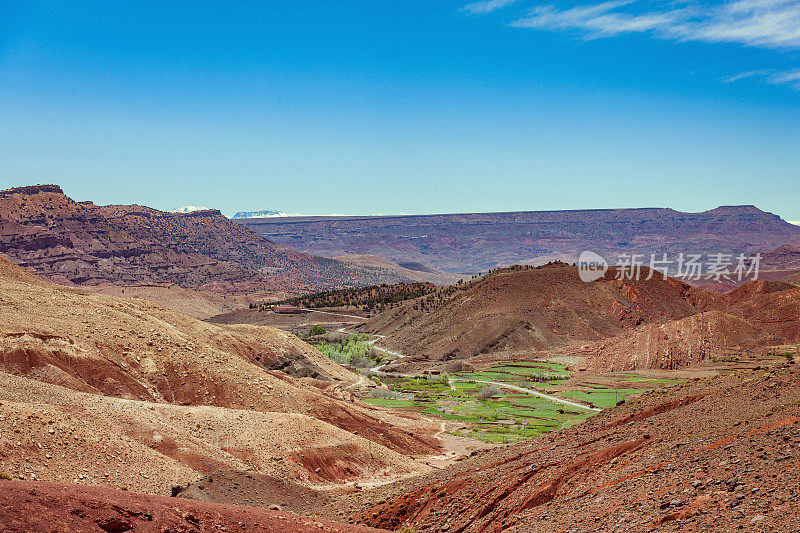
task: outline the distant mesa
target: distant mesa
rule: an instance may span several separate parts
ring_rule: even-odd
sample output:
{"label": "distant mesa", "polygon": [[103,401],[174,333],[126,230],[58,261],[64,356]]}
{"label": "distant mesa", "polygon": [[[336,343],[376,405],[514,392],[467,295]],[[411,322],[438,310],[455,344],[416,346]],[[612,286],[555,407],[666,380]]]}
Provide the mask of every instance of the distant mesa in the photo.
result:
{"label": "distant mesa", "polygon": [[259,211],[241,211],[234,214],[232,218],[235,219],[260,218],[275,218],[284,217],[299,216],[297,215],[293,215],[282,211],[274,210],[261,210]]}
{"label": "distant mesa", "polygon": [[63,194],[63,191],[60,186],[51,184],[45,184],[41,185],[24,186],[11,188],[0,191],[0,196],[8,196],[16,194],[21,195],[31,195],[39,193],[50,193]]}

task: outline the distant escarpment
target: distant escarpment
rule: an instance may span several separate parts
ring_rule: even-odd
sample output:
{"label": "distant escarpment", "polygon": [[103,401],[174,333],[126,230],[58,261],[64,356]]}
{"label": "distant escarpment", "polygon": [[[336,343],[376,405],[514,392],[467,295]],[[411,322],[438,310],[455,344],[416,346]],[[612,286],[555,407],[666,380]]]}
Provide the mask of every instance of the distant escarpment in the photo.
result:
{"label": "distant escarpment", "polygon": [[776,215],[746,206],[725,206],[699,213],[689,213],[659,208],[422,215],[382,216],[253,218],[236,221],[276,242],[287,244],[300,251],[330,257],[346,254],[370,254],[399,263],[421,265],[448,272],[475,273],[515,264],[542,264],[552,260],[574,261],[582,250],[593,250],[611,259],[622,253],[674,255],[678,253],[725,254],[751,253],[773,249],[788,243],[800,243],[800,227],[786,222]]}
{"label": "distant escarpment", "polygon": [[171,213],[136,205],[97,206],[91,202],[77,202],[68,197],[58,185],[36,185],[0,191],[0,252],[27,269],[58,283],[88,286],[126,285],[176,285],[220,292],[285,291],[305,291],[417,280],[413,277],[404,277],[402,270],[355,264],[301,253],[272,241],[228,219],[217,210],[203,210],[186,213]]}

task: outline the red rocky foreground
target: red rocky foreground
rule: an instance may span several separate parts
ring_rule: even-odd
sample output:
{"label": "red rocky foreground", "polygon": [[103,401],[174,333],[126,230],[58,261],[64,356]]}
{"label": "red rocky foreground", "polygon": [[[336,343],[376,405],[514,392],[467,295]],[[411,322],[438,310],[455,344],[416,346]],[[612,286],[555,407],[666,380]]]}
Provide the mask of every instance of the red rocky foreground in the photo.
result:
{"label": "red rocky foreground", "polygon": [[224,505],[159,496],[131,493],[104,488],[40,482],[2,480],[0,484],[0,532],[28,532],[111,533],[134,532],[187,533],[212,531],[243,532],[365,532],[379,530],[299,516],[289,513],[229,505]]}

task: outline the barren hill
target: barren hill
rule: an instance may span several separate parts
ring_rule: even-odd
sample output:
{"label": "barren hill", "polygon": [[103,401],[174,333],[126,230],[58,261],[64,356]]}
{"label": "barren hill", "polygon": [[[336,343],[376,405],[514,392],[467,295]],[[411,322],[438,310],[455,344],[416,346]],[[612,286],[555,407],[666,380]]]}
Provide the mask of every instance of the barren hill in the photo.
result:
{"label": "barren hill", "polygon": [[782,283],[755,281],[711,300],[707,305],[712,310],[679,320],[667,321],[663,323],[644,325],[578,351],[588,356],[588,366],[600,371],[629,370],[648,368],[676,369],[707,361],[768,349],[783,345],[790,345],[785,350],[797,351],[794,346],[800,342],[800,287]]}
{"label": "barren hill", "polygon": [[733,354],[764,350],[770,347],[800,342],[800,288],[786,283],[754,281],[723,295],[696,288],[671,278],[664,280],[659,273],[647,281],[647,270],[640,281],[615,279],[618,269],[611,268],[603,279],[587,284],[580,280],[576,269],[561,262],[541,267],[515,267],[494,272],[490,275],[403,303],[370,319],[364,326],[365,331],[386,335],[382,342],[393,350],[409,356],[390,365],[389,369],[404,370],[435,366],[445,361],[470,359],[479,355],[522,359],[554,353],[584,356],[587,366],[599,371],[630,370],[648,368],[677,369]]}
{"label": "barren hill", "polygon": [[561,263],[535,268],[515,268],[499,271],[484,278],[452,287],[448,291],[407,302],[368,321],[364,330],[389,335],[384,344],[399,352],[433,360],[465,359],[480,354],[502,351],[531,353],[573,343],[603,340],[644,323],[680,319],[694,314],[704,307],[713,295],[670,278],[665,281],[659,275],[650,280],[634,281],[613,279],[615,270],[608,271],[607,279],[588,284],[581,281],[575,268]]}
{"label": "barren hill", "polygon": [[476,273],[502,266],[525,263],[541,264],[551,260],[575,261],[580,251],[589,249],[612,257],[622,252],[648,254],[707,253],[752,253],[762,250],[769,250],[788,243],[800,243],[800,228],[753,206],[725,206],[699,213],[686,213],[668,209],[621,209],[359,217],[301,217],[242,219],[238,222],[276,242],[287,244],[303,252],[332,257],[344,254],[371,254],[399,263],[416,263],[447,272]]}
{"label": "barren hill", "polygon": [[218,210],[207,210],[185,213],[168,213],[141,206],[97,206],[90,202],[74,202],[57,185],[39,185],[0,191],[0,251],[19,264],[58,283],[92,286],[113,285],[177,285],[221,292],[281,291],[304,291],[343,286],[356,286],[388,282],[411,281],[396,264],[393,268],[371,265],[361,265],[304,254],[273,242],[224,217]]}
{"label": "barren hill", "polygon": [[333,259],[357,266],[369,268],[383,269],[391,272],[395,272],[398,279],[412,280],[418,282],[423,282],[432,283],[438,285],[448,285],[456,282],[462,277],[456,274],[442,272],[429,268],[417,263],[407,263],[400,265],[391,261],[372,255],[361,255],[349,254],[335,257]]}
{"label": "barren hill", "polygon": [[[760,258],[758,266],[758,279],[766,281],[776,281],[800,284],[800,244],[786,244],[775,249],[758,251]],[[718,278],[712,275],[704,275],[698,280],[692,280],[691,283],[696,286],[719,293],[729,292],[747,283],[749,279],[740,280],[733,276],[725,276]],[[748,260],[748,267],[753,265],[755,254]],[[737,265],[731,264],[728,268],[732,273]]]}
{"label": "barren hill", "polygon": [[787,244],[763,253],[762,254],[761,268],[765,270],[800,270],[800,244]]}
{"label": "barren hill", "polygon": [[439,425],[411,415],[402,418],[353,400],[349,390],[370,381],[344,369],[292,335],[265,326],[222,326],[202,322],[141,300],[117,298],[50,284],[0,257],[0,470],[18,477],[126,487],[164,493],[174,483],[196,479],[209,464],[284,476],[303,483],[333,484],[362,479],[385,479],[427,469],[411,457],[440,454]]}

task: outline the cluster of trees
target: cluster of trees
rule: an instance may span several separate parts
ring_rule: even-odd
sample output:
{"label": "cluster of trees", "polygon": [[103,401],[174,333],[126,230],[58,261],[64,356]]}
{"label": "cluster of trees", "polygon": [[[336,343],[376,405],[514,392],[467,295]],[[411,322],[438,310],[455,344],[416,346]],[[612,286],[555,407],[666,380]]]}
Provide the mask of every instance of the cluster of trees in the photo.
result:
{"label": "cluster of trees", "polygon": [[369,356],[373,350],[373,345],[367,342],[369,336],[363,335],[351,335],[345,340],[338,342],[323,342],[315,345],[315,347],[332,360],[340,364],[347,364],[359,368],[368,368],[376,364],[380,361]]}
{"label": "cluster of trees", "polygon": [[438,289],[432,283],[412,282],[413,283],[385,284],[356,288],[330,290],[291,298],[278,302],[279,304],[310,308],[349,307],[358,307],[368,311],[376,310],[383,311],[387,308],[406,300],[415,299],[433,293]]}

